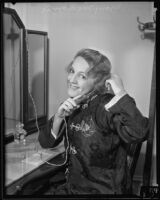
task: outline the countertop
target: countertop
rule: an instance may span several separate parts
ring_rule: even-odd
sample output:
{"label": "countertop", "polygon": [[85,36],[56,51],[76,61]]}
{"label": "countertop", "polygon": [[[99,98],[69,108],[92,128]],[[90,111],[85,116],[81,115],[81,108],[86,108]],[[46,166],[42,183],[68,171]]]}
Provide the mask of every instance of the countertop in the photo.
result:
{"label": "countertop", "polygon": [[40,145],[37,139],[37,132],[26,137],[26,142],[25,144],[21,143],[12,142],[6,145],[5,148],[5,186],[7,186],[11,184],[15,181],[38,167],[47,161],[56,156],[59,154],[64,152],[64,147],[63,142],[55,148],[51,149],[43,149]]}

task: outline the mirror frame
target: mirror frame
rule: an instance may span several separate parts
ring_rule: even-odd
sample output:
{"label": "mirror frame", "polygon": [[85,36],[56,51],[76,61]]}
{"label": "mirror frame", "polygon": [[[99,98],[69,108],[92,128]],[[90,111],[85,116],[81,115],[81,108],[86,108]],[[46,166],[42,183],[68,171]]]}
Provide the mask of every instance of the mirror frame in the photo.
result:
{"label": "mirror frame", "polygon": [[[28,135],[34,133],[38,130],[36,124],[36,119],[29,119],[28,100],[29,93],[28,88],[28,63],[27,40],[27,34],[31,33],[41,35],[45,37],[44,44],[44,105],[45,103],[44,108],[45,113],[44,115],[37,118],[39,128],[43,127],[47,123],[48,117],[48,42],[48,33],[43,31],[30,30],[26,30],[24,25],[17,13],[14,9],[5,7],[2,11],[2,19],[3,21],[3,16],[4,14],[8,14],[12,16],[20,30],[21,30],[20,43],[21,44],[20,48],[20,121],[24,124],[24,128],[27,132]],[[4,81],[4,44],[3,37],[2,38],[2,63],[3,69],[1,69],[3,76],[2,82],[3,82],[2,86],[3,98],[2,104],[3,111],[2,109],[3,118],[2,122],[4,137],[4,141],[6,145],[14,140],[14,138],[13,134],[5,136],[5,121],[4,116],[5,112],[4,107],[5,102],[4,97],[4,92],[5,88]],[[2,36],[3,36],[3,32],[2,31]]]}
{"label": "mirror frame", "polygon": [[[9,14],[14,20],[19,28],[21,32],[20,39],[20,59],[20,120],[23,124],[24,122],[24,111],[23,113],[24,107],[24,92],[26,87],[25,83],[26,81],[26,77],[25,75],[27,71],[27,67],[26,56],[26,51],[25,34],[25,27],[23,23],[17,13],[14,9],[8,8],[4,7],[6,8],[3,8],[2,21],[3,19],[2,24],[4,24],[4,19],[3,15],[5,14]],[[13,141],[14,137],[13,134],[6,136],[5,134],[5,143],[9,143],[9,142]],[[3,67],[4,65],[4,40],[3,42],[3,59],[2,57]],[[5,131],[5,119],[3,119],[4,121],[4,133]],[[3,90],[5,90],[5,86],[3,81]],[[3,71],[3,77],[4,75],[4,69]],[[4,102],[5,104],[5,99]],[[3,41],[3,38],[2,39]],[[5,110],[4,111],[5,113]]]}
{"label": "mirror frame", "polygon": [[[31,30],[26,30],[26,35],[30,34],[39,35],[44,37],[44,115],[37,117],[37,120],[39,128],[43,127],[47,122],[48,118],[48,33],[43,31]],[[28,109],[29,102],[29,98],[28,100],[29,94],[28,87],[29,81],[29,77],[27,76],[26,84],[26,88],[24,96],[25,97],[24,100],[24,128],[27,130],[28,134],[38,131],[38,129],[36,125],[36,119],[29,119],[29,107]],[[28,73],[29,63],[27,58],[27,75]],[[27,52],[26,56],[28,59],[28,49]]]}

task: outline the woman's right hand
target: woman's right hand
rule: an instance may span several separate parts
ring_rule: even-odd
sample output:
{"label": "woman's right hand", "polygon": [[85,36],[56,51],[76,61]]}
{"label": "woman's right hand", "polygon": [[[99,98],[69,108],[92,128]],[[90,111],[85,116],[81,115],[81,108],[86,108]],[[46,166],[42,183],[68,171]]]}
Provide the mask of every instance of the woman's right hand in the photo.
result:
{"label": "woman's right hand", "polygon": [[56,117],[61,118],[65,118],[67,116],[71,115],[75,109],[77,109],[79,107],[76,103],[74,99],[75,98],[68,98],[67,100],[62,103],[58,109],[57,114],[56,112]]}

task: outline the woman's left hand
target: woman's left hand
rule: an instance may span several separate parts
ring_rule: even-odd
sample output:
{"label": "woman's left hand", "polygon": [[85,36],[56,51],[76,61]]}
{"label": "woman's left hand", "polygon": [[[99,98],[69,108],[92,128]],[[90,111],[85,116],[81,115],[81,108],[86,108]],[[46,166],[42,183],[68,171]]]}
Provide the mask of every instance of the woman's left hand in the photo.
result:
{"label": "woman's left hand", "polygon": [[116,95],[122,91],[124,91],[124,88],[123,83],[121,79],[118,75],[114,74],[111,74],[111,78],[107,80],[106,79],[105,85],[108,89],[108,90],[112,92]]}

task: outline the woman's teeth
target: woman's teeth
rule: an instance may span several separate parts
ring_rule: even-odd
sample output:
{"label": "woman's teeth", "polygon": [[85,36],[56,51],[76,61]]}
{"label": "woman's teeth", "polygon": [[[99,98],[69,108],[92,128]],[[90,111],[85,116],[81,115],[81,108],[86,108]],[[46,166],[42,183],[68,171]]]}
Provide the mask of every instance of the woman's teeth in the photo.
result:
{"label": "woman's teeth", "polygon": [[70,88],[74,89],[78,89],[80,87],[70,84]]}

